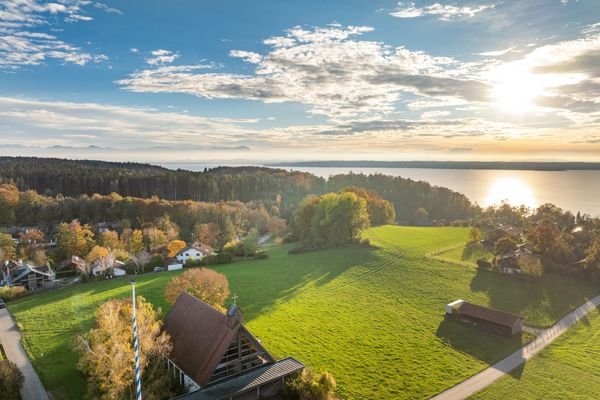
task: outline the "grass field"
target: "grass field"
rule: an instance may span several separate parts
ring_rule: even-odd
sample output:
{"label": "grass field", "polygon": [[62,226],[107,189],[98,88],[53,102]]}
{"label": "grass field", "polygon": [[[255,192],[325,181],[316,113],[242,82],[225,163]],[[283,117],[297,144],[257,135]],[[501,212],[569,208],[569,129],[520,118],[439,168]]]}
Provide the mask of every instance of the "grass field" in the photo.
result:
{"label": "grass field", "polygon": [[475,400],[499,400],[503,399],[526,400],[542,399],[549,400],[562,400],[567,399],[590,400],[599,398],[600,388],[600,313],[596,311],[589,315],[520,369],[503,378],[485,390],[471,397]]}
{"label": "grass field", "polygon": [[[278,357],[292,355],[310,366],[332,370],[338,382],[340,395],[348,399],[419,399],[426,398],[470,376],[520,346],[524,339],[508,339],[484,333],[458,323],[443,321],[444,304],[459,298],[521,314],[532,325],[543,326],[551,324],[561,316],[598,292],[591,284],[548,275],[538,282],[528,282],[497,274],[425,259],[423,255],[436,249],[465,241],[468,228],[426,228],[385,226],[369,230],[366,234],[376,248],[354,246],[296,255],[288,255],[289,246],[268,249],[269,259],[235,263],[215,268],[228,276],[232,293],[236,293],[250,330]],[[99,303],[111,298],[128,296],[130,289],[126,280],[93,283],[25,298],[9,305],[23,330],[26,348],[48,389],[52,390],[56,398],[81,399],[84,391],[84,380],[75,367],[78,356],[71,351],[72,339],[91,327],[94,311]],[[162,297],[165,283],[178,272],[143,275],[138,278],[138,293],[166,310],[167,305]]]}
{"label": "grass field", "polygon": [[457,247],[441,253],[435,255],[446,260],[452,260],[471,264],[475,267],[477,259],[483,258],[491,262],[493,258],[493,254],[486,250],[483,246],[477,247],[467,245]]}

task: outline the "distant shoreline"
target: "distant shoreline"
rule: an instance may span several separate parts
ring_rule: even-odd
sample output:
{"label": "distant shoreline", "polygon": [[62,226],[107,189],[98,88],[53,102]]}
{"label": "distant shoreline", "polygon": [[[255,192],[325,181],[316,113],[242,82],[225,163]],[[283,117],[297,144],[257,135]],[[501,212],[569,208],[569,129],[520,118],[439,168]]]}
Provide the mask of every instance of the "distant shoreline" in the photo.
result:
{"label": "distant shoreline", "polygon": [[491,162],[463,161],[364,161],[321,161],[283,162],[263,164],[267,167],[292,167],[336,168],[410,168],[433,169],[461,169],[484,170],[519,170],[542,171],[554,171],[583,170],[597,171],[600,170],[600,163],[586,162],[499,162],[495,161]]}

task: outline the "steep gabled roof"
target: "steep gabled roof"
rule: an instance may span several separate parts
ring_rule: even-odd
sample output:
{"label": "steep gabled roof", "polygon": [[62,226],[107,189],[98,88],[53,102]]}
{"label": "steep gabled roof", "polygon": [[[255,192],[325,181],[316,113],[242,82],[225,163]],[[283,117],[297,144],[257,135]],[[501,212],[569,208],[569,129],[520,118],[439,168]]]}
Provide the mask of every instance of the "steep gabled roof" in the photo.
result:
{"label": "steep gabled roof", "polygon": [[459,307],[458,314],[491,322],[500,325],[510,327],[512,328],[523,317],[510,313],[489,308],[465,302]]}
{"label": "steep gabled roof", "polygon": [[[186,293],[182,293],[177,300],[165,319],[164,328],[171,337],[173,342],[173,347],[169,358],[187,375],[200,385],[204,386],[208,384],[216,368],[238,332],[243,331],[246,336],[253,337],[243,326],[241,313],[237,307],[232,306],[226,315],[198,299]],[[272,358],[254,338],[255,344],[265,354],[267,359],[272,360]]]}

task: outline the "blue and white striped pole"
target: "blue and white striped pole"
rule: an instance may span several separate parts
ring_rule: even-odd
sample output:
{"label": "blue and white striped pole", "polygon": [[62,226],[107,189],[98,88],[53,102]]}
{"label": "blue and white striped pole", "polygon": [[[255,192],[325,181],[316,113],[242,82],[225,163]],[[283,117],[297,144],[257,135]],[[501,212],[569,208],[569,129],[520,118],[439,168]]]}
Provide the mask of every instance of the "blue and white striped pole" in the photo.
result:
{"label": "blue and white striped pole", "polygon": [[135,281],[131,281],[132,287],[132,294],[133,316],[133,326],[134,342],[135,364],[136,385],[137,389],[137,400],[142,400],[141,383],[141,376],[139,362],[139,348],[137,334],[136,311],[135,283]]}

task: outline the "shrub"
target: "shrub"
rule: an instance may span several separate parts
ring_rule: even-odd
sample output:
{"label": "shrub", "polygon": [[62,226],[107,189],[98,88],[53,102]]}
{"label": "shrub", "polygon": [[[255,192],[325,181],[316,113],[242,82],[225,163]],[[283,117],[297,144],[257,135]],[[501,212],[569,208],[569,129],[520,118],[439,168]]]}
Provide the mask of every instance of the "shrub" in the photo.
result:
{"label": "shrub", "polygon": [[238,240],[234,240],[227,243],[223,246],[222,252],[227,253],[234,256],[244,256],[246,255],[243,242],[242,242]]}
{"label": "shrub", "polygon": [[24,377],[22,373],[14,363],[8,360],[0,361],[0,398],[7,400],[19,400],[20,396],[19,392],[23,385],[24,381]]}
{"label": "shrub", "polygon": [[8,302],[27,295],[29,294],[25,287],[21,286],[14,286],[10,287],[0,287],[0,298]]}
{"label": "shrub", "polygon": [[205,256],[202,260],[202,264],[204,265],[208,265],[227,264],[233,262],[233,257],[231,254],[227,253],[218,253],[220,254]]}
{"label": "shrub", "polygon": [[306,369],[300,374],[288,381],[286,389],[287,394],[290,398],[300,400],[330,400],[334,399],[336,384],[334,377],[329,371],[315,371],[311,369]]}

